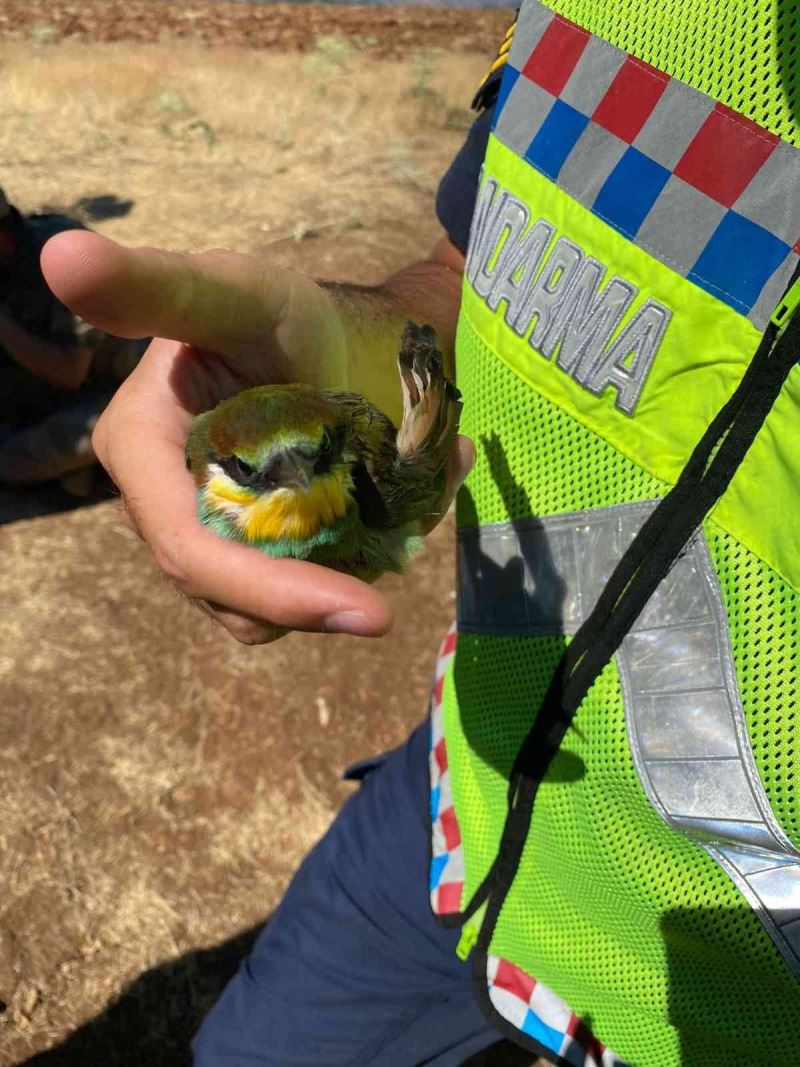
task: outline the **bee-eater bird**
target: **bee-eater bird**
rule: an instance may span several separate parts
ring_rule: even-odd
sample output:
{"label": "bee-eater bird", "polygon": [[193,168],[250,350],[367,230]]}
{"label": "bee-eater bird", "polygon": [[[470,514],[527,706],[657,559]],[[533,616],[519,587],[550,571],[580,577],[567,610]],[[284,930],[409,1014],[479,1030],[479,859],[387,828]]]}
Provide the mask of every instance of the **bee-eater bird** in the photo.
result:
{"label": "bee-eater bird", "polygon": [[301,558],[348,572],[369,581],[386,571],[401,572],[420,542],[425,523],[440,509],[461,409],[460,393],[444,375],[441,355],[433,328],[406,324],[397,361],[403,397],[403,416],[399,431],[388,417],[359,394],[297,385],[263,386],[242,391],[195,418],[187,441],[186,460],[197,486],[199,520],[225,538],[248,544],[272,556]]}

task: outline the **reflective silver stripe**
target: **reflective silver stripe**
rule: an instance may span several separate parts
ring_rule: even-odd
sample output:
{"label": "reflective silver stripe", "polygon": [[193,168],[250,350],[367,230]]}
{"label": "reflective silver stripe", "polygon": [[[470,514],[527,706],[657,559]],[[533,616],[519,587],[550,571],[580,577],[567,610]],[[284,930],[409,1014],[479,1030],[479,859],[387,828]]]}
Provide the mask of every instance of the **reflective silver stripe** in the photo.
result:
{"label": "reflective silver stripe", "polygon": [[[792,971],[800,979],[800,855],[776,821],[756,769],[738,690],[724,604],[705,539],[701,532],[673,566],[623,642],[617,656],[633,758],[647,797],[665,822],[703,847],[733,880],[758,915]],[[649,502],[459,530],[459,632],[501,635],[574,634],[591,611],[612,571],[656,503]]]}

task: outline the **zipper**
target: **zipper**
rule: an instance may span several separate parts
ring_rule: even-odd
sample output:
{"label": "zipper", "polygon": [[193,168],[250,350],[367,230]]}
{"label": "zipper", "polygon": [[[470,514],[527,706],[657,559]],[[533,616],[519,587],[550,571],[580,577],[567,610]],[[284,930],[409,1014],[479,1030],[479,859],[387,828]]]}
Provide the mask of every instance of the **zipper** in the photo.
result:
{"label": "zipper", "polygon": [[461,935],[456,947],[456,955],[461,961],[466,961],[477,943],[485,915],[488,901],[483,903],[473,916],[463,926]]}

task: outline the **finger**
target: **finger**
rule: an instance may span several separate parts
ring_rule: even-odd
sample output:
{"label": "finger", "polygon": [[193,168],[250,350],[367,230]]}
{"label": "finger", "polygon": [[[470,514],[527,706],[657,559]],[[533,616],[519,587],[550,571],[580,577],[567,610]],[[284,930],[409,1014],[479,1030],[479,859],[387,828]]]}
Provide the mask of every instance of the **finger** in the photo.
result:
{"label": "finger", "polygon": [[251,646],[272,643],[290,632],[288,629],[272,625],[227,609],[218,604],[213,604],[200,600],[196,600],[192,602],[205,614],[219,624],[240,643]]}
{"label": "finger", "polygon": [[456,494],[470,473],[476,461],[476,447],[470,438],[464,435],[458,435],[451,455],[448,471],[448,480],[447,491],[451,500]]}
{"label": "finger", "polygon": [[[153,545],[160,566],[188,596],[220,604],[229,615],[222,621],[229,622],[232,614],[266,626],[308,631],[346,633],[361,636],[381,636],[391,627],[391,612],[383,596],[364,583],[347,575],[313,564],[291,559],[271,559],[252,548],[226,541],[194,522],[174,529],[181,543]],[[253,626],[236,629],[251,631]]]}
{"label": "finger", "polygon": [[428,533],[437,526],[447,512],[459,489],[471,471],[476,459],[476,449],[471,439],[463,435],[458,435],[455,442],[448,462],[447,477],[444,493],[435,512],[428,516],[422,525],[424,534]]}
{"label": "finger", "polygon": [[294,320],[313,323],[321,317],[314,312],[329,301],[323,291],[307,278],[292,271],[275,269],[253,257],[231,252],[176,253],[152,248],[127,248],[95,233],[73,230],[54,236],[44,247],[40,262],[49,286],[62,303],[100,329],[124,337],[156,336],[182,341],[196,347],[235,355],[257,347],[262,350],[267,340],[278,330],[290,305]]}

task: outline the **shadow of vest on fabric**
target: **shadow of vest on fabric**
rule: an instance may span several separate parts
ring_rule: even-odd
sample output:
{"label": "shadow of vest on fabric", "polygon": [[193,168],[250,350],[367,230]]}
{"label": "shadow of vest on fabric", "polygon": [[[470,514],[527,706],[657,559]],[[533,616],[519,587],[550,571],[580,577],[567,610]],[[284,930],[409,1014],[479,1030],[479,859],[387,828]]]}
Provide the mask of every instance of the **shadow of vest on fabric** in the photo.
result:
{"label": "shadow of vest on fabric", "polygon": [[[527,492],[513,474],[498,435],[483,436],[479,443],[503,502],[511,530],[520,535],[513,538],[514,554],[501,560],[488,555],[478,533],[480,526],[475,500],[467,487],[461,490],[457,503],[458,526],[461,534],[459,621],[459,650],[453,676],[465,737],[480,759],[507,779],[520,745],[534,719],[542,697],[565,646],[563,608],[567,587],[556,566],[543,529],[537,522]],[[582,778],[586,770],[583,761],[564,747],[552,763],[547,780],[566,783]],[[520,656],[536,662],[535,683],[530,685],[530,671],[519,672]],[[530,633],[542,618],[548,622],[539,634]],[[498,620],[511,619],[512,633]],[[514,684],[515,677],[526,677],[525,685]],[[520,634],[513,634],[513,626],[519,623]]]}

